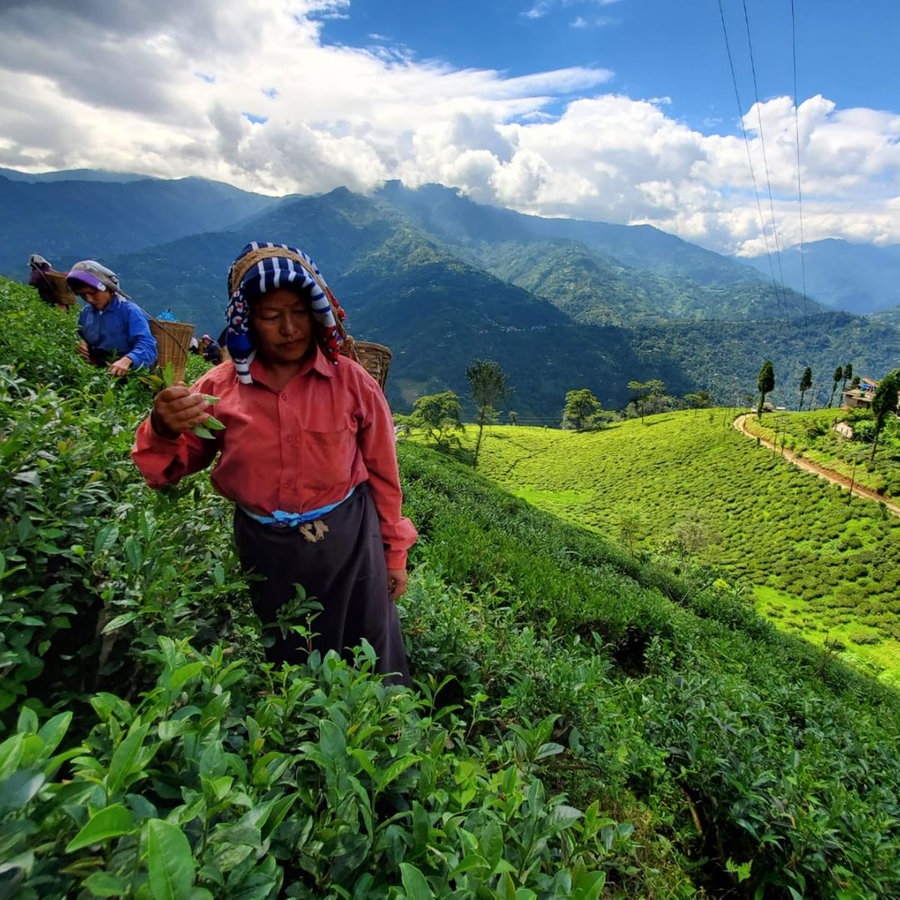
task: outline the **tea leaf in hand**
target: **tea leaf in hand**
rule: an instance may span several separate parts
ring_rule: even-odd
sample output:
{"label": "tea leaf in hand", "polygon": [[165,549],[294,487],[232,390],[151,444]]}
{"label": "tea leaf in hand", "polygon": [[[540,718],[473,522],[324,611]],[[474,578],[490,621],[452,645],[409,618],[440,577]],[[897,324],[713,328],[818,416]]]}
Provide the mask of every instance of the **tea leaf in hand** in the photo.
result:
{"label": "tea leaf in hand", "polygon": [[215,437],[210,431],[224,430],[226,426],[218,419],[211,415],[201,424],[196,426],[192,429],[195,434],[205,439],[212,439]]}

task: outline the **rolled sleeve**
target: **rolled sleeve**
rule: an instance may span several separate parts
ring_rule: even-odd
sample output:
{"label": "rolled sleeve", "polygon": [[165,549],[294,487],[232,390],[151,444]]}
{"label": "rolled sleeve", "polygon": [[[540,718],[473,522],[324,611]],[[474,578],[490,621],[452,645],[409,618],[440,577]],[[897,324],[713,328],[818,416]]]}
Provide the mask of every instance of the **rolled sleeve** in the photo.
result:
{"label": "rolled sleeve", "polygon": [[149,417],[138,428],[131,451],[132,458],[148,485],[157,489],[167,485],[176,483],[186,476],[207,467],[214,457],[217,449],[214,441],[207,441],[193,434],[181,434],[176,438],[165,437],[155,432]]}

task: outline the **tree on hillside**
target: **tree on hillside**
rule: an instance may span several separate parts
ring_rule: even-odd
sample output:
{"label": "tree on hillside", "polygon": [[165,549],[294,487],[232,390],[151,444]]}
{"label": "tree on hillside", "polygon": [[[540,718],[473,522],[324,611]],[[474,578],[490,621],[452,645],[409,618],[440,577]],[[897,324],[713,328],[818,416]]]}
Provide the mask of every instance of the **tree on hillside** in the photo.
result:
{"label": "tree on hillside", "polygon": [[705,409],[710,408],[713,404],[713,398],[710,392],[704,389],[686,394],[683,399],[687,408],[692,409]]}
{"label": "tree on hillside", "polygon": [[803,372],[799,386],[800,400],[798,407],[798,411],[802,410],[805,394],[813,385],[811,367],[806,367]]}
{"label": "tree on hillside", "polygon": [[890,415],[897,415],[898,409],[898,393],[900,393],[900,369],[895,369],[879,381],[871,403],[871,409],[875,419],[875,426],[872,450],[870,456],[870,463],[874,460],[875,452],[877,447],[879,436],[887,420]]}
{"label": "tree on hillside", "polygon": [[631,556],[635,557],[635,549],[637,541],[647,530],[647,521],[639,507],[628,504],[619,509],[617,516],[621,540],[625,543]]}
{"label": "tree on hillside", "polygon": [[847,387],[847,382],[853,378],[853,369],[852,364],[849,363],[844,366],[843,371],[843,381],[842,390],[845,390]]}
{"label": "tree on hillside", "polygon": [[600,402],[589,389],[579,389],[567,392],[566,396],[561,425],[562,429],[572,429],[578,431],[583,431],[598,427],[602,422],[601,416],[602,406]]}
{"label": "tree on hillside", "polygon": [[839,366],[835,369],[833,376],[833,384],[828,403],[828,408],[832,407],[833,398],[838,386],[843,381],[843,368]]}
{"label": "tree on hillside", "polygon": [[430,438],[440,447],[448,448],[452,443],[459,444],[458,432],[462,431],[463,427],[460,421],[461,407],[458,396],[452,390],[436,394],[423,396],[415,400],[413,414],[409,417],[413,424],[424,429]]}
{"label": "tree on hillside", "polygon": [[761,369],[758,378],[759,402],[757,412],[758,417],[761,417],[766,395],[774,389],[775,385],[775,377],[773,365],[771,360],[766,360]]}
{"label": "tree on hillside", "polygon": [[466,369],[466,378],[470,385],[477,412],[478,434],[473,459],[473,468],[477,466],[478,457],[485,423],[496,421],[497,416],[496,403],[509,396],[512,392],[508,385],[508,376],[496,362],[477,359]]}
{"label": "tree on hillside", "polygon": [[634,380],[628,382],[627,387],[636,393],[632,401],[637,411],[643,423],[645,413],[652,399],[656,397],[664,396],[666,392],[665,384],[660,380],[656,379],[652,379],[645,382],[641,382]]}

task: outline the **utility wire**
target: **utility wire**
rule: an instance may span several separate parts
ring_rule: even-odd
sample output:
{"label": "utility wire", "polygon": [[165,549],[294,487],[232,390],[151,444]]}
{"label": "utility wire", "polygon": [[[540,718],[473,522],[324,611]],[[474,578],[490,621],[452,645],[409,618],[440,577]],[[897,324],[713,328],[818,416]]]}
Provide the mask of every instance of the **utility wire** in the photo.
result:
{"label": "utility wire", "polygon": [[772,229],[781,286],[786,308],[786,290],[784,282],[781,254],[777,231],[774,203],[767,157],[761,113],[761,108],[752,43],[747,0],[743,0],[743,7],[748,46],[748,50],[755,96],[760,143],[768,195],[772,225]]}
{"label": "utility wire", "polygon": [[754,191],[758,213],[761,225],[766,254],[772,281],[773,290],[780,307],[784,306],[786,311],[786,303],[779,290],[775,275],[764,216],[762,210],[759,193],[759,188],[753,163],[749,140],[743,118],[743,107],[737,82],[723,6],[723,0],[718,0],[718,5],[727,55],[738,111],[738,117],[748,159],[748,164]]}
{"label": "utility wire", "polygon": [[797,81],[796,20],[794,0],[791,0],[792,50],[793,76],[793,94],[796,152],[797,186],[799,225],[799,246],[801,269],[801,282],[803,302],[804,328],[807,322],[807,296],[805,272],[804,231],[801,179],[801,161]]}

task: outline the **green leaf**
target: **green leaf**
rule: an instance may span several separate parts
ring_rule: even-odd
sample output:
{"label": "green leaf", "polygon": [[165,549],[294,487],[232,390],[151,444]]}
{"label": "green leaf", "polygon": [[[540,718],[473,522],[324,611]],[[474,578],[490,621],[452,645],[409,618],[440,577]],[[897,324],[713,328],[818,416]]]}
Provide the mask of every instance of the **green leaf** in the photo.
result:
{"label": "green leaf", "polygon": [[38,720],[37,713],[31,708],[26,706],[21,708],[17,723],[17,731],[21,734],[33,734],[37,732],[38,728]]}
{"label": "green leaf", "polygon": [[122,803],[117,803],[101,809],[92,815],[88,821],[66,847],[66,852],[70,852],[126,834],[133,830],[134,824],[131,812]]}
{"label": "green leaf", "polygon": [[109,634],[121,628],[127,624],[140,618],[142,614],[136,611],[122,614],[114,617],[107,623],[102,630],[102,634]]}
{"label": "green leaf", "polygon": [[95,556],[100,555],[103,551],[108,550],[115,544],[119,534],[119,528],[113,524],[107,524],[98,531],[95,539],[93,551]]}
{"label": "green leaf", "polygon": [[451,878],[457,878],[459,875],[472,870],[490,870],[490,866],[487,860],[479,854],[468,853],[455,868],[451,874]]}
{"label": "green leaf", "polygon": [[492,870],[496,867],[503,855],[504,849],[504,836],[502,830],[499,825],[495,820],[490,820],[481,832],[479,840],[479,849],[488,862]]}
{"label": "green leaf", "polygon": [[133,725],[128,734],[115,750],[111,759],[107,781],[107,789],[111,795],[115,795],[122,786],[135,780],[133,776],[141,772],[145,761],[151,757],[153,752],[148,748],[142,747],[149,730],[149,725],[138,722]]}
{"label": "green leaf", "polygon": [[427,880],[420,870],[414,865],[407,863],[400,864],[402,882],[407,897],[411,900],[430,900],[433,894]]}
{"label": "green leaf", "polygon": [[411,767],[419,763],[419,758],[415,755],[411,754],[394,761],[386,771],[377,776],[377,784],[379,792],[394,781],[404,772]]}
{"label": "green leaf", "polygon": [[211,415],[201,424],[196,426],[192,429],[195,434],[205,439],[213,439],[213,435],[210,430],[224,430],[226,426],[220,421]]}
{"label": "green leaf", "polygon": [[606,873],[601,871],[599,872],[588,872],[577,875],[574,881],[572,896],[580,899],[578,900],[597,900],[601,895],[606,882]]}
{"label": "green leaf", "polygon": [[148,822],[148,864],[150,888],[154,900],[182,900],[190,895],[195,873],[195,864],[188,839],[180,828],[166,821],[155,819]]}
{"label": "green leaf", "polygon": [[82,885],[89,890],[92,896],[99,897],[121,897],[128,894],[129,884],[126,879],[111,873],[97,871],[84,880]]}
{"label": "green leaf", "polygon": [[320,722],[320,738],[319,742],[324,758],[334,761],[346,759],[346,739],[341,729],[333,722],[327,719]]}
{"label": "green leaf", "polygon": [[583,813],[577,808],[564,804],[560,804],[553,809],[550,816],[550,821],[554,827],[566,828],[574,822],[582,817]]}
{"label": "green leaf", "polygon": [[20,764],[25,746],[25,735],[17,734],[9,738],[0,745],[0,778],[6,773],[12,774]]}
{"label": "green leaf", "polygon": [[46,782],[46,779],[42,772],[24,769],[14,773],[8,778],[0,783],[0,816],[4,816],[11,812],[19,811],[36,795]]}
{"label": "green leaf", "polygon": [[565,752],[565,748],[557,743],[549,742],[541,745],[534,758],[536,761]]}
{"label": "green leaf", "polygon": [[180,691],[184,684],[203,670],[204,663],[200,662],[193,662],[180,667],[172,673],[166,686],[169,690],[176,691]]}

